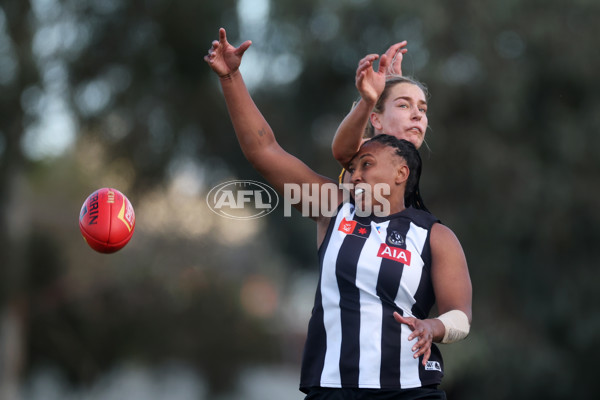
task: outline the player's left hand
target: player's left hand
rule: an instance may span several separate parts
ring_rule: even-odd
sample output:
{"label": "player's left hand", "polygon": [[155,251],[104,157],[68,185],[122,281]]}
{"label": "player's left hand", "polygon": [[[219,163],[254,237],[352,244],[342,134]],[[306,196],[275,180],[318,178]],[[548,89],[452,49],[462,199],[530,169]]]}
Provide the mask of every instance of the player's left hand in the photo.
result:
{"label": "player's left hand", "polygon": [[389,78],[389,76],[397,75],[402,76],[402,63],[404,54],[406,54],[408,50],[404,47],[407,45],[407,41],[402,41],[391,46],[385,53],[385,54],[390,61],[388,66],[386,70],[386,74]]}
{"label": "player's left hand", "polygon": [[418,337],[418,341],[413,345],[412,350],[414,353],[414,358],[417,358],[423,356],[422,364],[425,366],[431,355],[431,348],[433,340],[433,327],[429,320],[423,320],[412,317],[403,317],[398,312],[394,312],[393,316],[397,322],[407,325],[412,331],[408,338],[409,342]]}

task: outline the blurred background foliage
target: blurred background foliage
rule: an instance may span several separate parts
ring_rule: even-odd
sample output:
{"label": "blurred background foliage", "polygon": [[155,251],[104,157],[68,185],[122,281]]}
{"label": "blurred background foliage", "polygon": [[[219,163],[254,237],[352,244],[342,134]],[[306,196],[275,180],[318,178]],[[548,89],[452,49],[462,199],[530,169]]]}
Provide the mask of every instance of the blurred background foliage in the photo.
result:
{"label": "blurred background foliage", "polygon": [[[392,43],[406,39],[409,44],[402,71],[426,83],[431,93],[422,191],[429,208],[458,234],[467,255],[474,287],[474,322],[471,335],[462,343],[443,347],[447,368],[443,387],[451,399],[589,398],[593,392],[600,353],[595,342],[600,335],[599,295],[600,185],[600,47],[600,3],[590,0],[409,2],[393,0],[282,1],[257,0],[189,1],[157,0],[4,0],[0,6],[0,399],[96,398],[261,398],[302,399],[296,387],[304,336],[316,281],[315,225],[298,214],[286,219],[281,209],[257,221],[224,220],[208,211],[204,198],[212,186],[230,179],[259,179],[238,149],[216,79],[202,59],[223,25],[233,44],[254,40],[241,68],[254,97],[284,147],[324,175],[334,177],[340,172],[329,151],[333,134],[355,98],[354,73],[359,59],[369,53],[382,53]],[[136,208],[137,226],[133,240],[123,251],[107,257],[90,251],[78,233],[77,216],[86,195],[105,185],[124,191]]]}

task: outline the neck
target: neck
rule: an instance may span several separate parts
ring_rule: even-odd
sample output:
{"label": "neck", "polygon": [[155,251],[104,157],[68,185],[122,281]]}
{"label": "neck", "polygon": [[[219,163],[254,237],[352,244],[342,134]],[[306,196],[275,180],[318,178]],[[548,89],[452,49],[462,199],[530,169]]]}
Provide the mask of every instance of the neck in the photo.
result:
{"label": "neck", "polygon": [[406,209],[406,208],[403,202],[402,204],[395,208],[393,207],[391,207],[390,211],[390,215],[398,213]]}
{"label": "neck", "polygon": [[376,202],[373,206],[371,212],[375,215],[381,217],[386,217],[400,212],[406,209],[405,203],[403,198],[400,200],[388,197],[386,197],[380,202]]}
{"label": "neck", "polygon": [[388,197],[387,198],[387,202],[388,201],[390,205],[389,210],[390,208],[390,215],[395,214],[402,211],[406,208],[404,200],[404,191],[399,191],[394,194]]}

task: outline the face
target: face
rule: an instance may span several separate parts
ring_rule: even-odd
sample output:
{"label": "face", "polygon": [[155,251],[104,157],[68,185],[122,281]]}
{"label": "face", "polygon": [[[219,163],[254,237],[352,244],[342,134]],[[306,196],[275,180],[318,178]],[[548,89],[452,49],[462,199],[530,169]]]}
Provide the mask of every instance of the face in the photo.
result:
{"label": "face", "polygon": [[376,134],[384,133],[409,141],[414,144],[417,149],[420,148],[423,142],[428,124],[428,119],[426,114],[427,108],[426,98],[424,92],[417,86],[411,83],[398,83],[390,88],[390,92],[383,104],[383,111],[380,113],[372,113],[371,120]]}
{"label": "face", "polygon": [[[371,144],[367,142],[350,162],[348,168],[351,182],[354,186],[353,194],[356,202],[364,207],[383,206],[381,199],[386,199],[390,208],[390,213],[401,211],[404,207],[404,183],[408,177],[408,168],[404,159],[396,154],[394,148],[378,144]],[[367,188],[364,192],[357,190],[357,186]]]}

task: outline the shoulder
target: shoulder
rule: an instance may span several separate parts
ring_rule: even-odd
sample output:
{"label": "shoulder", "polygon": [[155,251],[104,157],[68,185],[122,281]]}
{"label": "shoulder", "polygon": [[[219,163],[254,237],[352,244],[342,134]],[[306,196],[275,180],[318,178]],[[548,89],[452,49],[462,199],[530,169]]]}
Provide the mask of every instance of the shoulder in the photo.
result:
{"label": "shoulder", "polygon": [[432,226],[436,225],[441,225],[439,219],[434,215],[427,211],[420,210],[412,207],[406,208],[402,214],[409,218],[415,225],[419,226],[428,230],[432,229]]}
{"label": "shoulder", "polygon": [[338,207],[335,215],[331,216],[321,216],[316,218],[317,226],[317,248],[320,248],[324,241],[328,236],[333,229],[333,226],[340,216],[345,218],[352,219],[354,218],[354,203],[342,202]]}
{"label": "shoulder", "polygon": [[444,254],[454,253],[463,254],[462,246],[454,232],[448,227],[440,223],[434,223],[431,229],[430,238],[430,245],[433,253]]}

